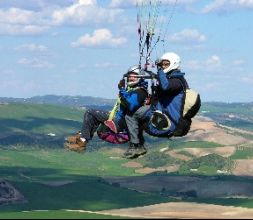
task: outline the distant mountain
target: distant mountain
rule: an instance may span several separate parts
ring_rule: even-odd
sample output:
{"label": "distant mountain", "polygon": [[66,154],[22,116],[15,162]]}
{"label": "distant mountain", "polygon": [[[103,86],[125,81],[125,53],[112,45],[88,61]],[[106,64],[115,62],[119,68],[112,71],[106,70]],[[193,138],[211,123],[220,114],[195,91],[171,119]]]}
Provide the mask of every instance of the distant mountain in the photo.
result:
{"label": "distant mountain", "polygon": [[[117,99],[108,99],[99,97],[83,96],[72,96],[50,95],[45,95],[43,96],[36,96],[29,98],[16,98],[0,97],[0,104],[12,103],[31,104],[42,104],[59,105],[69,107],[78,107],[95,108],[110,111],[113,107],[113,106]],[[226,125],[233,125],[229,122],[228,124],[223,120],[229,121],[232,117],[234,123],[236,118],[237,122],[240,118],[240,124],[242,124],[241,122],[246,123],[244,127],[250,128],[252,130],[253,125],[251,125],[253,118],[253,102],[243,103],[239,102],[235,103],[215,102],[202,102],[201,109],[200,113],[217,121]]]}
{"label": "distant mountain", "polygon": [[96,106],[102,107],[105,109],[111,109],[115,102],[115,99],[108,99],[96,97],[86,96],[65,96],[49,95],[45,95],[43,96],[36,96],[29,98],[16,98],[0,97],[0,103],[23,103],[44,104],[48,104],[59,105],[77,107],[83,106],[88,107],[98,107]]}
{"label": "distant mountain", "polygon": [[[0,97],[0,104],[7,103],[22,103],[43,104],[51,104],[55,105],[74,106],[80,107],[81,106],[113,106],[116,100],[117,99],[110,99],[98,97],[86,96],[78,96],[56,95],[45,95],[43,96],[36,96],[29,98],[18,98],[4,97]],[[202,110],[206,110],[206,107],[209,111],[211,107],[211,109],[220,111],[222,109],[233,109],[233,107],[235,112],[239,108],[248,108],[251,112],[253,108],[253,102],[246,103],[240,102],[235,103],[215,102],[204,102],[202,106]]]}

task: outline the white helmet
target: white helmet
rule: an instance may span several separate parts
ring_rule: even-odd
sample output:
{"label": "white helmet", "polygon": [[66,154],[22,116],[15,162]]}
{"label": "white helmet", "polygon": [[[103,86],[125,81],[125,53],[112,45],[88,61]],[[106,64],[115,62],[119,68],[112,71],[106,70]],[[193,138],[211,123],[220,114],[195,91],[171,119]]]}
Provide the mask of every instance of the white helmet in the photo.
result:
{"label": "white helmet", "polygon": [[168,52],[164,54],[163,54],[161,58],[160,59],[161,61],[166,60],[170,62],[170,63],[169,67],[163,70],[166,73],[170,72],[171,70],[180,69],[181,61],[180,56],[173,52]]}
{"label": "white helmet", "polygon": [[[129,68],[127,72],[127,76],[131,74],[133,74],[140,75],[141,73],[140,67],[137,65],[133,65],[135,66],[132,66]],[[137,80],[132,82],[127,82],[127,85],[131,87],[134,86],[139,83],[140,79],[141,78],[137,78]]]}

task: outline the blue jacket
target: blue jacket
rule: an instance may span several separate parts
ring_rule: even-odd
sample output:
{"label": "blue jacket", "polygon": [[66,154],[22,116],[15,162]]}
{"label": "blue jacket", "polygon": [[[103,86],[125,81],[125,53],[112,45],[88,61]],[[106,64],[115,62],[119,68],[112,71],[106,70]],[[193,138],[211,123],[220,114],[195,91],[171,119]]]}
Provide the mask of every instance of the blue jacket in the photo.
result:
{"label": "blue jacket", "polygon": [[170,127],[165,130],[160,130],[153,126],[151,122],[149,121],[147,127],[147,133],[154,136],[168,137],[172,136],[182,115],[183,108],[185,96],[185,89],[189,87],[184,77],[185,73],[183,73],[179,70],[173,70],[166,74],[161,70],[159,70],[157,76],[158,84],[156,87],[156,93],[154,102],[151,107],[146,114],[147,118],[150,119],[152,116],[154,111],[158,110],[165,114],[169,118],[171,123]]}
{"label": "blue jacket", "polygon": [[123,89],[125,88],[120,89],[119,95],[120,97],[120,104],[119,109],[116,114],[114,119],[119,130],[122,130],[125,126],[126,128],[125,121],[125,115],[127,114],[131,115],[142,106],[143,106],[148,96],[148,90],[147,92],[148,86],[148,82],[147,82],[142,79],[140,81],[135,87],[131,88]]}

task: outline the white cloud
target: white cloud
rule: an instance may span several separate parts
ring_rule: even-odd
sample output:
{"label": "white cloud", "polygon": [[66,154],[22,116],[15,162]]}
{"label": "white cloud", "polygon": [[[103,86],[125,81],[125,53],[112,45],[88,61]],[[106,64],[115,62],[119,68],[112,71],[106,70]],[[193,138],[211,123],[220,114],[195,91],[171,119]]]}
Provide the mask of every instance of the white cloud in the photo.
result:
{"label": "white cloud", "polygon": [[33,18],[34,18],[35,13],[31,11],[19,9],[17,8],[11,8],[7,10],[0,10],[0,23],[17,24],[29,24],[32,19]]}
{"label": "white cloud", "polygon": [[116,9],[108,9],[98,6],[96,0],[79,0],[78,2],[68,7],[67,7],[60,9],[54,11],[52,15],[53,23],[57,25],[64,24],[64,23],[80,25],[81,24],[107,22],[111,22],[115,21],[122,12],[122,10]]}
{"label": "white cloud", "polygon": [[21,45],[15,49],[20,50],[24,50],[34,52],[44,52],[48,50],[46,46],[42,45],[37,45],[39,44],[30,43],[32,44],[25,44]]}
{"label": "white cloud", "polygon": [[4,0],[0,1],[0,8],[6,8],[15,7],[24,9],[35,10],[39,10],[43,8],[57,7],[62,6],[62,7],[65,6],[72,4],[75,0],[36,0],[27,0],[23,1],[19,0],[13,0],[3,1]]}
{"label": "white cloud", "polygon": [[213,71],[215,70],[216,72],[221,69],[222,63],[220,57],[216,55],[212,55],[212,56],[203,61],[199,60],[191,60],[186,63],[186,65],[189,69],[194,70],[198,70]]}
{"label": "white cloud", "polygon": [[40,34],[48,30],[49,26],[46,24],[48,23],[45,18],[43,18],[42,14],[27,10],[20,9],[16,8],[9,8],[11,9],[4,10],[0,10],[0,34],[17,35],[35,35]]}
{"label": "white cloud", "polygon": [[235,11],[241,9],[253,9],[253,1],[251,0],[216,0],[211,3],[205,6],[202,11],[204,13],[214,12],[221,13]]}
{"label": "white cloud", "polygon": [[[70,5],[66,5],[66,1],[61,5],[55,5],[51,4],[47,1],[43,0],[40,5],[38,1],[35,3],[42,6],[36,10],[33,8],[31,2],[28,4],[30,5],[29,9],[24,9],[16,7],[6,8],[0,8],[0,34],[15,35],[36,35],[41,34],[47,31],[54,26],[58,26],[67,24],[76,25],[106,24],[111,23],[117,20],[118,22],[121,18],[120,14],[124,11],[120,9],[110,9],[102,7],[97,4],[96,0],[82,0],[76,1]],[[27,4],[15,4],[20,6],[24,6]],[[13,1],[11,5],[15,5]],[[46,7],[42,7],[43,4]]]}
{"label": "white cloud", "polygon": [[86,34],[78,39],[77,41],[71,43],[71,46],[76,47],[96,47],[100,46],[111,47],[116,47],[124,44],[125,42],[126,44],[127,39],[123,37],[113,37],[111,32],[107,29],[98,29],[93,32],[93,35]]}
{"label": "white cloud", "polygon": [[0,9],[0,23],[2,24],[15,25],[21,25],[40,26],[51,26],[51,16],[50,18],[51,13],[50,10],[39,11],[35,11],[17,8],[10,8],[8,9]]}
{"label": "white cloud", "polygon": [[180,32],[174,34],[168,37],[168,41],[169,40],[175,43],[182,43],[186,44],[191,43],[197,44],[202,43],[206,41],[206,36],[203,34],[199,33],[199,31],[195,29],[185,29]]}
{"label": "white cloud", "polygon": [[212,56],[208,59],[206,60],[205,64],[210,67],[217,67],[221,65],[221,60],[219,56],[215,55]]}
{"label": "white cloud", "polygon": [[29,59],[25,58],[21,58],[23,59],[18,60],[18,64],[19,64],[30,67],[37,68],[53,68],[51,67],[55,66],[47,61],[36,58]]}
{"label": "white cloud", "polygon": [[43,33],[49,29],[49,27],[47,26],[28,25],[20,25],[2,24],[0,22],[0,35],[38,35]]}
{"label": "white cloud", "polygon": [[110,4],[110,7],[114,8],[121,7],[119,8],[130,7],[136,5],[137,0],[112,0]]}

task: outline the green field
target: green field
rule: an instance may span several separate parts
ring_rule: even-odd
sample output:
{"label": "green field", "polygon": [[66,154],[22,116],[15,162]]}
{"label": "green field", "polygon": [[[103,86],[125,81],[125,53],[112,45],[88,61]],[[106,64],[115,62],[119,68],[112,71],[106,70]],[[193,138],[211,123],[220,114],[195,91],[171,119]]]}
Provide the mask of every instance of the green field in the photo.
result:
{"label": "green field", "polygon": [[0,218],[1,219],[127,219],[117,216],[111,216],[98,214],[90,213],[82,213],[75,211],[67,211],[64,210],[60,211],[33,211],[15,212],[1,213]]}
{"label": "green field", "polygon": [[201,114],[202,114],[213,119],[221,124],[232,127],[239,128],[251,131],[253,131],[253,103],[204,103],[201,107]]}
{"label": "green field", "polygon": [[[75,133],[81,128],[84,110],[60,106],[36,104],[9,104],[0,106],[0,179],[8,181],[25,196],[26,202],[0,206],[0,218],[76,218],[114,218],[110,216],[103,216],[91,213],[68,212],[67,209],[76,210],[97,211],[101,210],[143,206],[171,201],[182,201],[174,198],[163,196],[158,193],[142,193],[105,182],[102,177],[113,176],[120,176],[131,177],[145,175],[136,173],[134,168],[121,166],[129,161],[121,157],[121,153],[112,150],[116,148],[125,149],[128,145],[111,145],[101,141],[96,136],[89,145],[87,152],[83,154],[67,151],[63,146],[64,139],[67,135]],[[233,165],[233,159],[246,159],[253,156],[250,146],[241,151],[237,151],[231,158],[224,158],[217,155],[196,158],[183,150],[187,148],[213,148],[222,146],[216,143],[203,141],[193,141],[187,142],[184,138],[168,139],[150,137],[146,135],[148,154],[133,161],[141,163],[143,167],[158,168],[162,166],[180,165],[179,171],[170,174],[155,172],[148,175],[179,175],[216,176],[216,171]],[[233,205],[253,208],[253,200],[247,199],[228,199],[200,200],[196,199],[193,201],[220,204],[233,204]],[[182,154],[192,159],[187,162],[159,151],[163,148],[170,150],[180,149]],[[221,178],[231,178],[240,181],[248,180],[228,175],[221,175]],[[47,133],[55,133],[56,137],[49,137]],[[191,169],[198,169],[197,173],[192,174]],[[219,112],[222,106],[218,107],[213,110]],[[182,200],[190,201],[186,197]]]}
{"label": "green field", "polygon": [[[79,154],[70,152],[63,150],[33,150],[19,151],[0,150],[0,178],[8,181],[17,189],[22,192],[27,202],[19,204],[0,206],[0,218],[4,218],[10,216],[22,216],[27,217],[36,215],[50,218],[52,212],[31,213],[21,212],[21,211],[44,210],[49,210],[53,211],[66,209],[77,210],[86,210],[93,211],[109,209],[132,207],[154,204],[162,202],[171,201],[171,199],[162,197],[156,194],[145,194],[123,188],[113,186],[104,182],[101,177],[106,176],[132,176],[136,175],[131,167],[128,169],[120,166],[124,159],[112,160],[108,155],[98,152],[89,152],[85,154]],[[63,181],[68,183],[64,185],[56,186],[49,185],[52,182],[61,182]],[[65,216],[64,212],[60,212],[56,215],[61,218],[61,213]],[[82,214],[73,214],[73,217],[78,215],[82,218]]]}
{"label": "green field", "polygon": [[235,153],[231,156],[231,159],[253,159],[253,148],[251,147],[244,147],[241,149],[237,149]]}
{"label": "green field", "polygon": [[219,147],[223,146],[217,143],[204,141],[184,141],[180,140],[178,141],[171,141],[168,146],[173,149],[177,149],[192,148],[213,148]]}
{"label": "green field", "polygon": [[199,171],[195,172],[195,176],[196,174],[196,173],[200,175],[209,175],[209,176],[218,174],[217,173],[217,170],[222,170],[224,169],[228,171],[231,171],[234,165],[234,162],[229,158],[225,158],[219,155],[215,154],[208,154],[208,155],[197,158],[195,158],[182,164],[178,173],[182,175],[191,173],[191,169],[196,169]]}
{"label": "green field", "polygon": [[51,132],[57,135],[63,136],[78,129],[80,129],[82,121],[83,113],[85,111],[75,108],[71,108],[67,107],[50,105],[26,104],[10,104],[6,105],[0,105],[0,133],[15,132],[27,132],[35,134],[45,135]]}
{"label": "green field", "polygon": [[[96,137],[89,147],[87,154],[79,154],[65,150],[63,146],[64,137],[77,131],[81,128],[82,119],[84,111],[76,108],[71,108],[59,106],[24,104],[9,104],[7,105],[0,105],[0,131],[3,136],[0,143],[0,178],[9,182],[17,189],[22,192],[27,202],[22,204],[8,205],[0,206],[1,218],[15,217],[20,218],[30,218],[33,216],[38,217],[49,218],[53,215],[62,219],[64,215],[70,218],[84,218],[95,217],[94,215],[88,214],[67,213],[63,211],[58,212],[57,210],[69,209],[80,210],[102,210],[107,209],[139,206],[169,201],[169,198],[165,198],[155,194],[145,194],[109,185],[104,182],[101,177],[106,176],[131,176],[136,175],[133,168],[126,168],[121,166],[121,164],[128,161],[120,157],[117,159],[111,159],[109,151],[103,150],[108,144],[101,142]],[[69,182],[68,184],[56,187],[48,185],[48,181],[55,182]],[[32,210],[51,210],[51,212],[22,212]],[[46,137],[49,132],[56,134],[56,137]]]}

